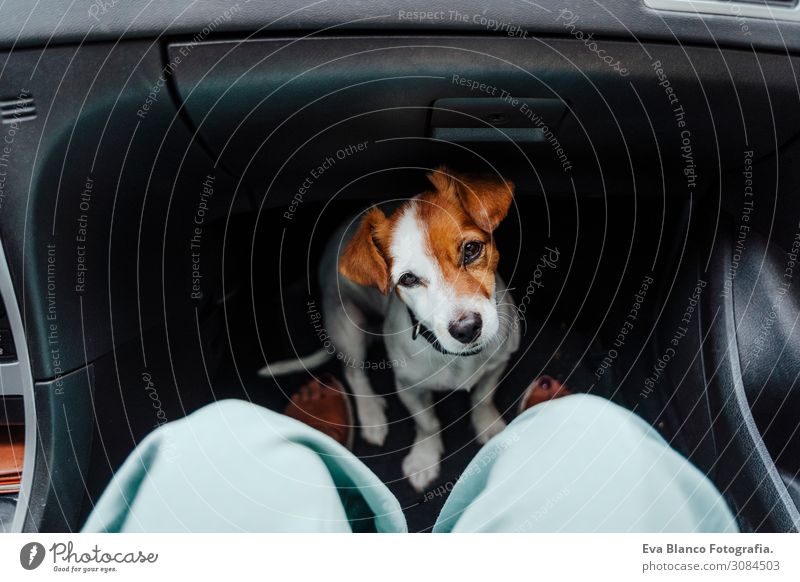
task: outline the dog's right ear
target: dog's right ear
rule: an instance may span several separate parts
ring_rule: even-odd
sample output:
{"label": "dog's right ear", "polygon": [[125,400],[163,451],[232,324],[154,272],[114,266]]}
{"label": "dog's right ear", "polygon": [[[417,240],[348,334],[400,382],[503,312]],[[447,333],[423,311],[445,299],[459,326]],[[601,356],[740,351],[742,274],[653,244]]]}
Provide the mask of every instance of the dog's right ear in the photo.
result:
{"label": "dog's right ear", "polygon": [[347,244],[340,258],[339,265],[339,272],[357,284],[376,287],[384,294],[388,293],[390,282],[388,261],[380,245],[387,226],[387,218],[379,208],[373,208],[364,217],[357,231]]}

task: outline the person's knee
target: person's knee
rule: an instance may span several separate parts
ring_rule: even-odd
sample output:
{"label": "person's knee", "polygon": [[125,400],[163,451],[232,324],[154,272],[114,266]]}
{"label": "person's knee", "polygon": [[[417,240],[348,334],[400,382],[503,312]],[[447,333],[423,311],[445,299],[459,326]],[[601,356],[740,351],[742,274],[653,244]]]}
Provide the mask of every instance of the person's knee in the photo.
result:
{"label": "person's knee", "polygon": [[618,434],[620,430],[641,433],[647,429],[642,420],[629,410],[604,398],[588,394],[575,394],[543,403],[528,410],[525,416],[532,424],[547,425],[551,430],[570,438],[576,434],[593,435],[599,438],[613,434]]}
{"label": "person's knee", "polygon": [[289,475],[299,468],[313,472],[324,468],[318,455],[287,433],[287,426],[294,427],[284,416],[244,400],[226,399],[209,404],[192,413],[180,421],[163,425],[166,430],[161,442],[172,442],[180,446],[188,446],[208,457],[217,456],[220,462],[227,462],[234,458],[253,464],[275,465],[271,470]]}
{"label": "person's knee", "polygon": [[247,424],[263,419],[263,413],[265,409],[248,401],[236,399],[225,399],[208,404],[188,415],[186,419],[190,424],[197,425],[214,424],[223,423],[228,425]]}
{"label": "person's knee", "polygon": [[609,400],[590,394],[576,393],[539,404],[527,410],[524,414],[540,417],[545,417],[555,415],[561,416],[568,415],[578,418],[587,417],[591,418],[618,417],[627,413],[626,409],[614,404]]}
{"label": "person's knee", "polygon": [[586,419],[591,419],[612,422],[617,422],[624,418],[628,417],[630,411],[616,404],[605,398],[590,394],[575,394],[551,401],[549,404],[555,404],[559,409],[557,414],[570,414],[577,418]]}
{"label": "person's knee", "polygon": [[268,410],[244,400],[226,399],[209,404],[191,413],[185,417],[162,425],[148,437],[155,441],[163,443],[170,443],[174,446],[178,446],[184,443],[194,443],[195,447],[220,440],[225,435],[237,435],[237,440],[252,432],[251,428],[262,426],[265,421],[264,412]]}

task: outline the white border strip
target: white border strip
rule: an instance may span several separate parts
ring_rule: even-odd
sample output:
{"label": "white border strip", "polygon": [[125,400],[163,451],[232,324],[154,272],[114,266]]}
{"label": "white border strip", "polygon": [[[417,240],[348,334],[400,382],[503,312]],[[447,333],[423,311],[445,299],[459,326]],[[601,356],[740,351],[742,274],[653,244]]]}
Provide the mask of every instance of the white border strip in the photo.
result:
{"label": "white border strip", "polygon": [[[323,580],[327,582],[405,582],[412,580],[443,580],[454,582],[519,580],[581,580],[715,582],[779,582],[800,580],[800,558],[797,551],[799,534],[470,534],[358,534],[357,538],[346,534],[90,534],[0,535],[0,568],[4,580],[87,580],[109,582],[132,582],[174,580]],[[34,556],[40,561],[35,571],[24,571],[22,548],[35,542],[43,545]]]}

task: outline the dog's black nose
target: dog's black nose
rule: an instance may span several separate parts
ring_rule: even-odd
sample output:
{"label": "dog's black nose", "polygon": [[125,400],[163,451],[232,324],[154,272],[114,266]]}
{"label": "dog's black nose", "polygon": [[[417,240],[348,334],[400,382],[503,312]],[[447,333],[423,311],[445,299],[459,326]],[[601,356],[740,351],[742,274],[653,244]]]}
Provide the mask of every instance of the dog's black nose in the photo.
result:
{"label": "dog's black nose", "polygon": [[475,312],[462,315],[457,319],[451,322],[448,327],[448,331],[453,338],[464,344],[467,344],[476,340],[480,335],[482,327],[482,319],[480,314]]}

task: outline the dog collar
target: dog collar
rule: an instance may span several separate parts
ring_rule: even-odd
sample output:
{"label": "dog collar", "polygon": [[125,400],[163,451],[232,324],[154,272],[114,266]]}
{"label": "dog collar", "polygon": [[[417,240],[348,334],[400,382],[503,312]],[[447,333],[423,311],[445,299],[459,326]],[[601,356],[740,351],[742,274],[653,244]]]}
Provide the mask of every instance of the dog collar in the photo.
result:
{"label": "dog collar", "polygon": [[467,352],[457,353],[448,351],[443,347],[434,333],[417,319],[412,310],[406,305],[407,310],[411,320],[412,326],[412,340],[416,340],[419,335],[425,339],[439,352],[445,355],[460,356],[469,356],[479,354],[482,350],[482,346]]}

